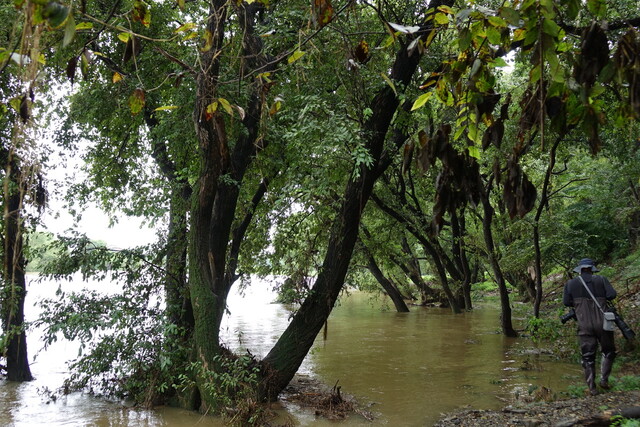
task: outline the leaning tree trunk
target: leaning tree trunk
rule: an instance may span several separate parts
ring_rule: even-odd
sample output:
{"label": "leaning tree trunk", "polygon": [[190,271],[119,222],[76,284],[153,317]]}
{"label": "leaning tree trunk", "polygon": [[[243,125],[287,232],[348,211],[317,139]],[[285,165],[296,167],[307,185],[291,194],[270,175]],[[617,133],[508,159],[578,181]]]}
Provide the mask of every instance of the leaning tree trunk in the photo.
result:
{"label": "leaning tree trunk", "polygon": [[[276,344],[262,361],[265,376],[261,390],[262,396],[274,401],[280,392],[287,386],[311,348],[316,337],[330,314],[342,288],[358,235],[359,225],[364,208],[371,195],[374,183],[390,164],[393,156],[406,139],[406,135],[397,130],[393,139],[393,150],[384,151],[386,136],[399,103],[398,97],[393,89],[386,86],[373,98],[370,108],[373,113],[364,125],[365,145],[373,161],[370,169],[360,165],[360,172],[355,179],[350,179],[345,190],[341,208],[332,228],[324,261],[311,291]],[[400,88],[408,85],[417,68],[421,56],[416,53],[410,54],[405,43],[401,42],[390,74],[391,81],[400,82]],[[451,1],[431,1],[430,6],[434,7]],[[420,37],[425,37],[428,32],[427,23]],[[405,108],[410,109],[411,105],[406,103]]]}
{"label": "leaning tree trunk", "polygon": [[449,276],[448,271],[453,276],[458,276],[458,272],[455,269],[454,263],[447,259],[442,249],[436,242],[432,243],[422,230],[417,227],[410,221],[405,218],[405,217],[374,194],[372,198],[378,207],[405,227],[418,241],[422,246],[424,251],[432,258],[433,264],[438,275],[441,286],[451,309],[454,313],[462,313],[457,300],[449,285]]}
{"label": "leaning tree trunk", "polygon": [[[166,311],[170,322],[179,328],[179,337],[174,337],[168,341],[176,341],[176,345],[183,345],[185,341],[189,339],[193,328],[193,317],[189,293],[187,285],[187,262],[188,222],[189,200],[193,190],[184,177],[179,176],[178,170],[184,168],[184,164],[178,164],[169,156],[166,141],[163,137],[157,136],[151,139],[152,156],[158,169],[167,181],[171,189],[169,203],[169,215],[165,260],[164,286],[166,301]],[[151,105],[146,105],[144,112],[144,121],[150,129],[154,129],[160,123],[154,114],[155,110]]]}
{"label": "leaning tree trunk", "polygon": [[383,273],[380,269],[371,253],[370,254],[367,249],[367,268],[382,287],[391,299],[398,313],[399,312],[408,312],[410,311],[397,288],[391,282]]}
{"label": "leaning tree trunk", "polygon": [[[309,295],[304,301],[294,317],[275,345],[262,361],[265,376],[261,391],[262,396],[274,401],[280,392],[288,385],[311,348],[316,337],[328,318],[342,288],[357,238],[361,216],[377,176],[376,172],[369,170],[362,170],[358,179],[349,181],[339,216],[334,224],[324,261]],[[390,90],[392,97],[378,97],[378,104],[386,98],[391,114],[398,103]],[[378,153],[372,153],[378,160],[384,137],[378,136],[379,143],[370,148],[378,149]]]}
{"label": "leaning tree trunk", "polygon": [[6,334],[9,338],[6,350],[7,374],[7,379],[11,381],[29,381],[33,379],[28,360],[26,336],[24,321],[24,306],[26,294],[25,263],[23,252],[22,221],[22,196],[20,192],[20,173],[15,162],[10,161],[7,174],[5,179],[10,180],[10,184],[5,189],[17,184],[18,189],[10,190],[5,203],[5,210],[4,214],[6,227],[5,231],[3,276],[6,295],[3,304],[3,326]]}

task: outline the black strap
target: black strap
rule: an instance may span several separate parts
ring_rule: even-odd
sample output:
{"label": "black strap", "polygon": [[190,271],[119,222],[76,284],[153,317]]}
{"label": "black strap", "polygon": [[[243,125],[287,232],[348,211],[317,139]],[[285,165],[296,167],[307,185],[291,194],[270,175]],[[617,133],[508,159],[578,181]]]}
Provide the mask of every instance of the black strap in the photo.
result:
{"label": "black strap", "polygon": [[[583,278],[579,274],[578,278],[591,297],[594,301],[596,305],[604,315],[605,312],[597,301],[595,297],[591,291],[586,284]],[[595,280],[594,283],[594,289],[595,287]]]}

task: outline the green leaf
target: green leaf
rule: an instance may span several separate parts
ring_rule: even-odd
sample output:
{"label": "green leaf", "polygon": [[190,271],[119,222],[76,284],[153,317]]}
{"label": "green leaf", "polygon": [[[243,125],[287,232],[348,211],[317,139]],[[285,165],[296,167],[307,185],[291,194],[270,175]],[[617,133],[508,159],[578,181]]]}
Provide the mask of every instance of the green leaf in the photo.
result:
{"label": "green leaf", "polygon": [[425,93],[421,95],[415,100],[411,109],[411,111],[417,110],[418,109],[424,106],[432,96],[434,92],[430,91]]}
{"label": "green leaf", "polygon": [[470,47],[472,38],[472,34],[470,30],[469,29],[465,27],[465,28],[461,29],[459,33],[458,41],[459,47],[461,51],[465,51]]}
{"label": "green leaf", "polygon": [[131,113],[135,115],[141,112],[145,104],[145,94],[144,90],[140,88],[136,88],[130,96],[128,100]]}
{"label": "green leaf", "polygon": [[488,39],[491,44],[495,45],[499,45],[501,42],[501,34],[499,30],[494,27],[487,27],[486,30],[486,34]]}
{"label": "green leaf", "polygon": [[476,75],[480,69],[482,65],[482,61],[478,58],[476,58],[473,63],[471,69],[470,73],[470,77],[472,77]]}
{"label": "green leaf", "polygon": [[172,105],[168,105],[166,106],[162,106],[154,109],[154,111],[169,111],[174,110],[179,108],[179,106]]}
{"label": "green leaf", "polygon": [[424,47],[425,49],[429,47],[434,38],[437,33],[436,29],[435,28],[431,30],[425,42]]}
{"label": "green leaf", "polygon": [[553,50],[549,49],[550,50],[545,51],[545,58],[549,65],[549,70],[553,81],[558,82],[564,82],[564,74],[558,58],[556,54]]}
{"label": "green leaf", "polygon": [[530,72],[529,78],[531,83],[535,83],[536,82],[540,79],[541,75],[541,68],[540,63],[533,68]]}
{"label": "green leaf", "polygon": [[76,28],[75,21],[73,15],[74,14],[70,14],[67,19],[65,27],[64,35],[63,40],[63,46],[67,46],[72,41],[74,37],[76,32]]}
{"label": "green leaf", "polygon": [[9,105],[17,112],[21,111],[20,110],[20,106],[22,102],[22,98],[20,97],[14,97],[9,101]]}
{"label": "green leaf", "polygon": [[503,28],[507,26],[507,22],[502,18],[497,16],[489,16],[487,19],[490,24],[495,27],[499,28]]}
{"label": "green leaf", "polygon": [[434,17],[434,20],[437,24],[442,25],[446,25],[449,23],[449,19],[447,15],[443,13],[436,13]]}
{"label": "green leaf", "polygon": [[184,10],[185,6],[185,0],[177,0],[177,3],[180,9],[180,10]]}
{"label": "green leaf", "polygon": [[384,73],[380,73],[382,77],[385,81],[391,88],[397,97],[397,91],[394,84],[390,78],[386,75]]}
{"label": "green leaf", "polygon": [[602,0],[587,0],[587,6],[590,13],[597,17],[604,17],[606,13],[607,7],[606,1]]}
{"label": "green leaf", "polygon": [[213,116],[217,110],[219,105],[218,101],[214,101],[213,103],[209,104],[206,108],[205,112],[205,116],[206,120],[210,120]]}
{"label": "green leaf", "polygon": [[80,68],[84,79],[87,79],[89,74],[89,52],[85,49],[81,55]]}
{"label": "green leaf", "polygon": [[53,29],[57,29],[61,27],[65,22],[70,13],[70,9],[67,7],[56,2],[49,2],[45,7],[42,13],[43,17],[48,20],[49,24]]}
{"label": "green leaf", "polygon": [[454,140],[458,140],[466,130],[466,126],[460,126],[456,131],[454,135]]}
{"label": "green leaf", "polygon": [[581,0],[569,0],[566,9],[568,18],[572,20],[576,18],[577,17],[581,7]]}
{"label": "green leaf", "polygon": [[595,84],[591,89],[591,91],[589,94],[589,95],[591,98],[595,98],[605,92],[605,88],[603,85],[599,84]]}
{"label": "green leaf", "polygon": [[543,32],[551,36],[556,37],[558,36],[560,31],[560,27],[553,20],[546,18],[544,18],[542,26]]}
{"label": "green leaf", "polygon": [[469,155],[474,158],[479,159],[481,158],[481,154],[480,151],[476,145],[471,145],[467,147]]}
{"label": "green leaf", "polygon": [[475,123],[475,119],[472,120],[470,115],[470,119],[468,123],[468,138],[472,141],[476,142],[478,135],[478,129]]}
{"label": "green leaf", "polygon": [[442,6],[438,6],[437,9],[438,10],[442,12],[448,14],[453,15],[455,14],[454,10],[450,7],[446,5],[440,5]]}
{"label": "green leaf", "polygon": [[296,50],[292,55],[288,57],[288,64],[290,64],[296,61],[306,54],[305,53],[305,52],[300,50]]}
{"label": "green leaf", "polygon": [[76,31],[78,31],[89,30],[93,28],[93,23],[89,22],[83,22],[76,24]]}
{"label": "green leaf", "polygon": [[183,25],[182,25],[175,30],[174,31],[175,34],[191,30],[196,27],[196,24],[192,22],[190,22]]}
{"label": "green leaf", "polygon": [[496,57],[491,63],[493,66],[497,68],[506,67],[508,66],[507,62],[501,57]]}
{"label": "green leaf", "polygon": [[228,100],[227,100],[224,98],[218,98],[218,100],[220,104],[225,110],[229,115],[233,115],[233,110],[231,105]]}
{"label": "green leaf", "polygon": [[127,43],[128,42],[131,35],[130,33],[123,32],[118,34],[118,39],[125,43]]}
{"label": "green leaf", "polygon": [[520,15],[518,11],[510,7],[502,7],[499,12],[502,17],[511,25],[518,28],[521,24],[521,20]]}

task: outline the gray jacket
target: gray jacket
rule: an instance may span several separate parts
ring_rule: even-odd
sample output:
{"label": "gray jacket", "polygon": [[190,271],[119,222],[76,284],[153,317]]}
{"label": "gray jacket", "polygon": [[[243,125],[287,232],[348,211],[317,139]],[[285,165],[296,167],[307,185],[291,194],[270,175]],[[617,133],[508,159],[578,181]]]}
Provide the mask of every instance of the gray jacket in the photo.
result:
{"label": "gray jacket", "polygon": [[[578,323],[578,335],[598,335],[602,333],[603,320],[603,316],[601,312],[598,308],[578,277],[568,281],[565,285],[564,290],[563,301],[564,305],[575,309]],[[615,298],[617,294],[606,277],[585,272],[580,274],[595,297],[601,307],[606,310],[606,302]]]}

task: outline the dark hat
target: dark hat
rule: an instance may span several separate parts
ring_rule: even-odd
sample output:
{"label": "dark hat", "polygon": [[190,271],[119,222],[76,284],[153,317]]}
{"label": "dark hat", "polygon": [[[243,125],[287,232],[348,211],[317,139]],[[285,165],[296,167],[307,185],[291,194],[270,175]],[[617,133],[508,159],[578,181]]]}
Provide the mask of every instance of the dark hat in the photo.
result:
{"label": "dark hat", "polygon": [[596,268],[594,261],[588,258],[584,258],[579,261],[578,266],[576,266],[573,270],[574,272],[579,273],[580,273],[582,269],[590,268],[592,272],[597,272],[600,270]]}

